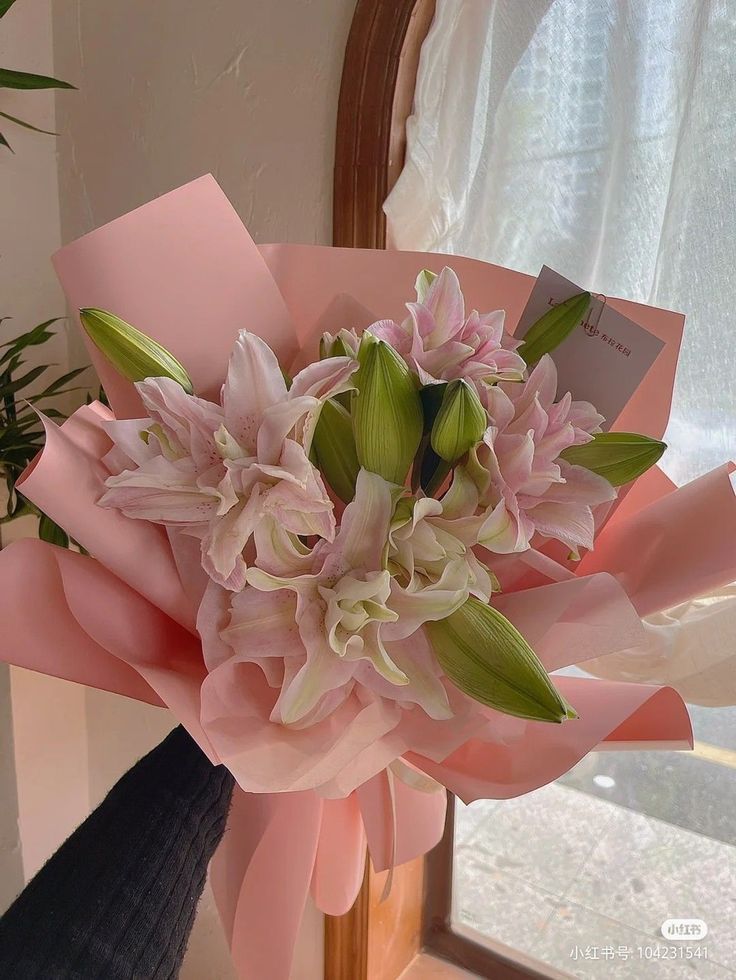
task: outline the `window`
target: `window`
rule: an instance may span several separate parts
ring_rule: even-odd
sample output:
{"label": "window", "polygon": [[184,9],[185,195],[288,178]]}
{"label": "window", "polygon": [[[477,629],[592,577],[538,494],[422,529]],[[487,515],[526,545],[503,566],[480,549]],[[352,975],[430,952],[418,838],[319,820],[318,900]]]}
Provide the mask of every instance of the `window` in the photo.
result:
{"label": "window", "polygon": [[[736,350],[730,342],[734,301],[736,155],[734,148],[736,8],[732,3],[646,0],[631,4],[602,0],[478,4],[441,0],[421,58],[405,168],[386,203],[390,240],[399,247],[469,255],[535,274],[545,262],[584,287],[688,313],[664,467],[674,481],[684,483],[732,456],[736,442]],[[594,753],[556,783],[519,800],[456,805],[453,850],[433,861],[441,882],[452,860],[452,927],[463,943],[438,936],[439,947],[484,975],[496,976],[472,940],[547,976],[707,977],[736,963],[736,742],[734,738],[736,683],[722,643],[707,675],[684,691],[700,703],[691,706],[697,742],[694,753]],[[709,925],[707,940],[689,944],[692,959],[666,960],[684,946],[665,942],[660,927],[670,917],[701,918]],[[735,591],[705,600],[722,603],[721,621],[736,635]],[[694,651],[708,665],[709,648]]]}

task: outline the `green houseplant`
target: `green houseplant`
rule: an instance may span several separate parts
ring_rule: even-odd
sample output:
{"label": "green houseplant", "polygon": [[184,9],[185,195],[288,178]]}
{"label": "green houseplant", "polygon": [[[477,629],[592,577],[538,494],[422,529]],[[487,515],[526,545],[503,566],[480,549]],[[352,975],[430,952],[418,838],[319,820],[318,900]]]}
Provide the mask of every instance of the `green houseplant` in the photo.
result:
{"label": "green houseplant", "polygon": [[33,387],[52,367],[46,364],[28,368],[25,356],[29,349],[46,343],[53,334],[52,326],[58,320],[51,320],[40,324],[30,330],[0,344],[0,475],[8,492],[4,515],[0,510],[0,525],[25,514],[34,514],[40,518],[39,535],[42,539],[65,546],[68,542],[66,534],[29,502],[16,494],[15,483],[24,469],[42,447],[44,435],[43,425],[38,410],[51,419],[64,419],[64,414],[50,402],[74,389],[69,385],[85,368],[78,368],[65,373],[34,391]]}
{"label": "green houseplant", "polygon": [[[76,87],[71,84],[52,77],[12,69],[0,68],[0,89],[30,90],[49,89],[72,89]],[[56,135],[52,132],[43,129],[4,111],[0,111],[0,119],[22,128],[49,135]],[[13,5],[16,0],[0,0],[0,19],[4,16]],[[12,147],[3,132],[0,130],[0,145],[12,151]]]}
{"label": "green houseplant", "polygon": [[[57,419],[65,416],[51,401],[73,390],[68,386],[85,368],[72,370],[47,383],[44,377],[51,367],[47,363],[30,367],[25,359],[30,349],[45,344],[53,335],[53,326],[59,318],[46,321],[26,332],[6,340],[4,327],[7,317],[0,317],[0,478],[7,492],[7,501],[0,500],[0,525],[26,514],[34,514],[40,518],[39,534],[43,539],[62,545],[68,545],[67,535],[35,507],[17,495],[15,485],[20,474],[42,446],[44,431],[36,406],[49,418]],[[48,76],[0,67],[0,89],[29,90],[75,88],[70,83]],[[0,120],[39,133],[54,134],[0,109]],[[0,20],[8,11],[16,0],[0,0]],[[0,146],[12,150],[11,144],[0,129]]]}

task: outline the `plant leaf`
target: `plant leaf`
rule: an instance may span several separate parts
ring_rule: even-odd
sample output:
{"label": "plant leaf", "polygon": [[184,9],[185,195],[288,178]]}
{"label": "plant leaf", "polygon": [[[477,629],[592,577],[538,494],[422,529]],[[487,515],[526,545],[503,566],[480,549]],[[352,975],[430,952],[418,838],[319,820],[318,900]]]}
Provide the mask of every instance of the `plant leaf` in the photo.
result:
{"label": "plant leaf", "polygon": [[582,445],[569,447],[561,453],[561,457],[571,464],[581,466],[603,477],[615,487],[631,482],[643,474],[660,459],[667,447],[664,442],[641,434],[621,432],[607,432],[594,435],[593,440]]}
{"label": "plant leaf", "polygon": [[42,365],[34,368],[19,378],[14,380],[10,380],[0,385],[0,398],[5,399],[16,393],[32,383],[39,376],[48,369],[48,365]]}
{"label": "plant leaf", "polygon": [[56,379],[48,387],[38,394],[29,399],[30,403],[34,403],[53,394],[65,393],[77,389],[64,389],[63,386],[84,372],[88,370],[88,365],[80,368],[74,369]]}
{"label": "plant leaf", "polygon": [[5,119],[26,129],[42,134],[55,136],[57,133],[53,131],[49,131],[33,125],[19,118],[2,111],[0,111],[0,117]]}
{"label": "plant leaf", "polygon": [[0,19],[4,16],[16,0],[0,0]]}
{"label": "plant leaf", "polygon": [[49,326],[64,318],[57,317],[39,324],[31,330],[17,336],[9,341],[0,344],[0,348],[8,348],[5,353],[0,359],[0,364],[2,364],[8,359],[27,347],[32,346],[36,346],[44,343],[53,336],[53,332],[48,330]]}
{"label": "plant leaf", "polygon": [[0,145],[5,147],[11,151],[11,153],[14,153],[13,148],[1,132],[0,134]]}
{"label": "plant leaf", "polygon": [[517,352],[529,366],[534,365],[544,354],[549,353],[561,344],[586,315],[591,301],[591,293],[582,292],[552,307],[528,329]]}
{"label": "plant leaf", "polygon": [[74,85],[48,76],[9,69],[0,69],[0,88],[7,88],[25,90],[33,90],[54,88],[65,89],[76,89]]}
{"label": "plant leaf", "polygon": [[50,518],[46,514],[42,513],[40,518],[38,534],[40,539],[48,543],[65,548],[69,546],[69,538],[66,532]]}

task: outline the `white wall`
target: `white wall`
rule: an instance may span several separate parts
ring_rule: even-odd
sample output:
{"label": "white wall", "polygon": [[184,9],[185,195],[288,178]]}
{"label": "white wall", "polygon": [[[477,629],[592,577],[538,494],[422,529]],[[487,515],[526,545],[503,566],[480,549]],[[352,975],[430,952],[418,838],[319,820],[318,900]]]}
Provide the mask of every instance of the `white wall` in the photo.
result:
{"label": "white wall", "polygon": [[[0,910],[7,906],[27,878],[74,828],[88,809],[86,741],[84,721],[84,694],[79,688],[26,672],[11,671],[2,665],[0,683],[0,797],[2,804],[0,823]],[[49,256],[61,243],[55,139],[0,121],[0,127],[16,153],[0,148],[0,314],[14,318],[0,327],[4,339],[64,312],[64,298],[53,276]],[[47,0],[20,0],[0,22],[0,65],[50,75],[53,71],[51,3]],[[48,91],[28,92],[0,90],[0,109],[46,129],[54,129],[54,94]],[[67,362],[66,336],[63,330],[54,341],[28,354],[28,364],[58,362],[62,371]],[[3,541],[35,530],[32,519],[3,529]]]}
{"label": "white wall", "polygon": [[57,71],[80,83],[80,93],[59,106],[59,139],[62,236],[67,241],[202,173],[213,172],[257,241],[330,242],[331,235],[332,173],[337,102],[344,50],[356,0],[155,0],[133,0],[124,4],[110,0],[73,0],[53,7]]}
{"label": "white wall", "polygon": [[[13,161],[14,191],[0,181],[2,209],[0,252],[8,247],[7,213],[19,227],[25,222],[29,237],[17,262],[17,311],[50,316],[59,309],[60,297],[49,271],[48,257],[60,241],[67,241],[204,172],[214,173],[258,241],[330,242],[334,132],[342,60],[355,0],[138,0],[123,4],[109,0],[77,0],[51,5],[40,0],[20,0],[3,22],[15,20],[26,46],[26,61],[40,71],[51,72],[51,27],[53,18],[53,71],[79,86],[79,92],[58,94],[56,123],[60,136],[25,153],[25,161]],[[77,768],[69,795],[78,816],[96,803],[129,765],[162,737],[174,721],[165,712],[99,692],[81,692],[61,682],[41,681],[48,704],[58,705],[62,696],[78,699],[69,705],[67,742]],[[58,790],[48,766],[38,765],[43,738],[61,736],[34,701],[34,676],[24,672],[17,688],[18,707],[25,720],[15,731],[19,787],[26,779],[26,818],[20,822],[34,832],[25,850],[35,867],[71,829],[72,813],[55,822],[41,814]],[[233,974],[209,894],[205,896],[182,974],[183,980],[230,980]],[[311,980],[322,975],[322,920],[311,908],[300,941],[294,980]],[[71,337],[69,358],[76,365],[83,355],[79,339]],[[84,767],[84,787],[77,780],[79,765]],[[58,190],[54,144],[58,152]]]}

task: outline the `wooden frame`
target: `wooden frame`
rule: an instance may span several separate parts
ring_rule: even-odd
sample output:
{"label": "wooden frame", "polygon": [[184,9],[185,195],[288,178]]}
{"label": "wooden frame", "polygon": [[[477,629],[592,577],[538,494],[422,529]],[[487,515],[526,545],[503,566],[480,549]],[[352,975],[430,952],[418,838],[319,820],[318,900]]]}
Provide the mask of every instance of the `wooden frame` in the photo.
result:
{"label": "wooden frame", "polygon": [[[333,245],[347,247],[385,248],[387,229],[382,205],[404,165],[406,119],[411,111],[421,46],[434,16],[435,0],[358,0],[347,44],[338,107],[334,178]],[[423,858],[395,870],[391,892],[385,903],[380,901],[386,876],[373,873],[367,860],[363,886],[354,907],[346,916],[325,918],[325,980],[394,980],[415,958],[422,946],[422,923],[424,862]]]}
{"label": "wooden frame", "polygon": [[[412,109],[420,51],[434,15],[435,0],[358,0],[346,48],[338,107],[334,183],[333,245],[345,247],[386,248],[386,225],[382,205],[404,166],[406,121]],[[448,960],[482,976],[508,980],[543,976],[450,927],[454,801],[451,797],[444,839],[427,858],[396,868],[389,899],[381,901],[386,875],[374,873],[367,860],[363,885],[353,909],[342,917],[325,917],[325,980],[394,980],[414,962],[417,970],[412,976],[457,977],[459,970],[446,964]],[[429,973],[420,954],[425,946],[432,955]]]}
{"label": "wooden frame", "polygon": [[395,980],[412,962],[420,950],[422,927],[424,859],[420,858],[396,869],[389,895],[382,901],[387,872],[376,875],[367,859],[363,884],[357,900],[351,911],[342,917],[325,917],[325,980]]}
{"label": "wooden frame", "polygon": [[338,108],[336,152],[334,177],[333,245],[383,249],[386,243],[386,225],[382,205],[401,171],[404,161],[406,120],[411,111],[421,46],[434,16],[435,0],[358,0],[346,49]]}

